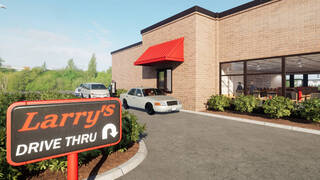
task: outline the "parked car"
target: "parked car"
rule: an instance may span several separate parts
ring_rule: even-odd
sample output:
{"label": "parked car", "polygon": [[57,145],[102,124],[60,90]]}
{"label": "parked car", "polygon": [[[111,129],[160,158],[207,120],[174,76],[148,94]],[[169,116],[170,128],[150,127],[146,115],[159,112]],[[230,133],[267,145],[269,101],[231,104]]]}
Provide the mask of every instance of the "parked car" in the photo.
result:
{"label": "parked car", "polygon": [[86,84],[81,84],[77,89],[76,87],[75,93],[79,94],[80,97],[87,98],[96,98],[101,97],[99,98],[106,97],[110,97],[109,91],[108,90],[104,84],[98,83],[84,83]]}
{"label": "parked car", "polygon": [[80,97],[81,95],[81,88],[83,85],[84,84],[80,84],[80,86],[75,89],[74,95]]}
{"label": "parked car", "polygon": [[154,88],[132,88],[126,93],[124,93],[120,95],[120,99],[123,104],[123,108],[127,109],[130,107],[140,108],[141,109],[145,109],[147,113],[151,115],[155,113],[156,112],[167,112],[178,111],[182,108],[182,104],[175,98],[170,96],[166,96],[163,92],[158,89]]}

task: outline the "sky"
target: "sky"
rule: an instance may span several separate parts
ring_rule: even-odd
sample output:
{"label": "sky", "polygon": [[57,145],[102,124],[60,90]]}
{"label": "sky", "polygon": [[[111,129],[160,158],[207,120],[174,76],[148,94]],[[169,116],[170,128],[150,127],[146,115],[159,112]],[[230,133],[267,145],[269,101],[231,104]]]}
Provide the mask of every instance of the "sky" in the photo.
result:
{"label": "sky", "polygon": [[251,0],[185,0],[163,0],[159,1],[153,0],[97,0],[93,1],[75,0],[62,1],[26,0],[0,0],[0,4],[5,5],[6,9],[0,8],[0,58],[5,60],[4,64],[17,68],[41,66],[45,61],[48,69],[58,69],[66,67],[68,59],[73,59],[78,68],[86,70],[91,56],[95,53],[97,60],[97,69],[100,71],[106,71],[112,64],[110,52],[132,44],[141,41],[141,30],[191,7],[197,5],[214,12],[220,12],[232,8],[250,1]]}

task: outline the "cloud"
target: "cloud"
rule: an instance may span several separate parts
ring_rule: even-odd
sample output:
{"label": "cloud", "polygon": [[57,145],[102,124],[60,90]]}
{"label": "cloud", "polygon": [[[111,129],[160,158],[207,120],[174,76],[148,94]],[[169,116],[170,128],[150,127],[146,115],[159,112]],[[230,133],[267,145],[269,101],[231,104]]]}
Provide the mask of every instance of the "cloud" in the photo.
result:
{"label": "cloud", "polygon": [[111,65],[111,57],[107,50],[111,47],[111,42],[108,41],[107,37],[108,31],[104,29],[95,23],[90,33],[85,36],[77,38],[71,37],[66,34],[62,34],[36,29],[30,29],[26,30],[20,29],[0,29],[0,57],[6,61],[4,64],[10,65],[14,67],[21,68],[25,66],[33,67],[42,65],[45,60],[48,68],[58,69],[66,66],[69,59],[73,58],[78,68],[86,70],[89,61],[93,53],[95,53],[97,58],[97,68],[99,71],[108,69]]}

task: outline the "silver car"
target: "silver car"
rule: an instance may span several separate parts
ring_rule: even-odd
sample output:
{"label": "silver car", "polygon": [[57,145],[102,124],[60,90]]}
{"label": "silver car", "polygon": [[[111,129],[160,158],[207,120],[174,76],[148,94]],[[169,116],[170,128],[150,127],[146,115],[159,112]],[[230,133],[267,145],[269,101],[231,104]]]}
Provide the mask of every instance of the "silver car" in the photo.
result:
{"label": "silver car", "polygon": [[141,109],[145,109],[148,114],[153,114],[156,112],[167,112],[178,111],[182,108],[182,104],[175,98],[170,96],[166,96],[163,92],[158,89],[154,88],[132,88],[126,93],[124,93],[120,95],[120,99],[123,104],[123,108],[127,109],[130,107],[140,108]]}
{"label": "silver car", "polygon": [[101,83],[84,83],[86,84],[82,84],[74,91],[77,91],[81,97],[86,98],[97,98],[110,97],[109,91],[108,90],[105,85],[104,85]]}

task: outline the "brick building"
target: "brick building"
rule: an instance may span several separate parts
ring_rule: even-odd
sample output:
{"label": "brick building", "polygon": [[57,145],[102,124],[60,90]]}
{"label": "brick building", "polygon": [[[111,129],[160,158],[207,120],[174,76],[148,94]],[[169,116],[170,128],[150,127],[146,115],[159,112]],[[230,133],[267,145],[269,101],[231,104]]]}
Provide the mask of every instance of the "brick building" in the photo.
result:
{"label": "brick building", "polygon": [[275,95],[285,95],[291,98],[296,98],[292,92],[303,91],[304,96],[319,92],[318,87],[311,87],[311,85],[318,84],[317,79],[320,73],[320,0],[256,0],[219,13],[215,13],[197,6],[193,7],[146,28],[141,31],[142,41],[112,52],[112,77],[117,83],[117,88],[127,89],[138,86],[151,87],[156,87],[166,90],[168,94],[177,98],[182,102],[184,109],[195,110],[199,111],[204,109],[207,99],[214,94],[224,94],[230,96],[235,96],[239,94],[252,94],[262,98]]}

